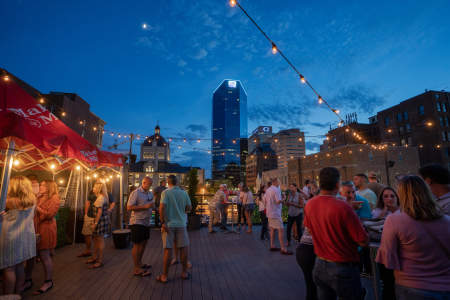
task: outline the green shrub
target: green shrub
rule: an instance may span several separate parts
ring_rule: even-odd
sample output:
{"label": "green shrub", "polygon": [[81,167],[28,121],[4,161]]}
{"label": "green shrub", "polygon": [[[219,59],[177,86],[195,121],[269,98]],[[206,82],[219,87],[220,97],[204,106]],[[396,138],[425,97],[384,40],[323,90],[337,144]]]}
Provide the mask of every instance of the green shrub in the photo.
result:
{"label": "green shrub", "polygon": [[58,211],[57,216],[56,214],[57,230],[57,248],[64,246],[67,242],[66,230],[69,217],[70,213],[70,208],[66,207],[61,207]]}

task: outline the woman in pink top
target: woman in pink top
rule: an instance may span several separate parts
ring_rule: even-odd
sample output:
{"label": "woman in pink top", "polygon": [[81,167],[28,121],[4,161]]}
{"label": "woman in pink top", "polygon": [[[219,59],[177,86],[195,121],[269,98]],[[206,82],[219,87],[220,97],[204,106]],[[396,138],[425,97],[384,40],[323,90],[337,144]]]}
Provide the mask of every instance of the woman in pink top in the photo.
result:
{"label": "woman in pink top", "polygon": [[397,300],[440,299],[450,299],[450,217],[445,216],[434,200],[426,183],[419,176],[406,176],[399,182],[398,191],[401,212],[395,213],[387,217],[382,236],[381,245],[376,258],[377,262],[384,264],[386,268],[393,269],[396,282],[396,292]]}

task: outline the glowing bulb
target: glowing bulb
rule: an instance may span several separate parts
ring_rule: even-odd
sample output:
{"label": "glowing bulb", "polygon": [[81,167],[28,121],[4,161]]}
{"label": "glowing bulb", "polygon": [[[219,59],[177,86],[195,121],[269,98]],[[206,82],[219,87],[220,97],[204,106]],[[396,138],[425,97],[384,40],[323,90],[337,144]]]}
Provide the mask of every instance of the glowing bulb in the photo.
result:
{"label": "glowing bulb", "polygon": [[272,54],[275,54],[273,55],[277,54],[278,50],[276,45],[273,43],[272,44]]}
{"label": "glowing bulb", "polygon": [[197,142],[200,143],[201,141],[202,140],[198,139]]}
{"label": "glowing bulb", "polygon": [[50,169],[55,169],[56,167],[56,165],[55,164],[51,164],[50,167]]}
{"label": "glowing bulb", "polygon": [[302,138],[299,138],[298,141],[301,142],[302,142]]}
{"label": "glowing bulb", "polygon": [[21,162],[17,159],[16,158],[13,162],[14,166],[18,166],[20,163]]}
{"label": "glowing bulb", "polygon": [[306,83],[305,77],[302,75],[300,75],[300,79],[301,83],[304,83],[302,84]]}
{"label": "glowing bulb", "polygon": [[320,95],[318,98],[318,103],[321,104],[323,103],[323,99]]}
{"label": "glowing bulb", "polygon": [[428,122],[427,121],[426,126],[430,127],[434,125],[433,124],[432,122]]}
{"label": "glowing bulb", "polygon": [[65,117],[66,115],[65,111],[64,113],[63,111],[61,114],[62,117]]}
{"label": "glowing bulb", "polygon": [[232,140],[232,143],[235,144],[236,144],[236,140]]}
{"label": "glowing bulb", "polygon": [[96,131],[97,131],[97,127],[93,127],[93,130]]}
{"label": "glowing bulb", "polygon": [[76,167],[76,170],[80,170],[81,168],[78,164]]}
{"label": "glowing bulb", "polygon": [[187,141],[185,137],[183,140],[183,142],[186,142]]}
{"label": "glowing bulb", "polygon": [[122,176],[119,174],[117,174],[117,178],[120,178]]}
{"label": "glowing bulb", "polygon": [[6,74],[3,78],[5,82],[6,80],[6,82],[10,80],[9,76],[7,75]]}
{"label": "glowing bulb", "polygon": [[388,129],[387,131],[388,133],[392,133],[392,129]]}
{"label": "glowing bulb", "polygon": [[114,133],[109,134],[113,137],[114,135]]}
{"label": "glowing bulb", "polygon": [[149,26],[145,23],[142,24],[142,29],[147,29],[148,27]]}
{"label": "glowing bulb", "polygon": [[347,127],[345,130],[345,132],[349,132],[350,131]]}
{"label": "glowing bulb", "polygon": [[236,0],[230,0],[229,3],[229,4],[231,7],[235,7],[236,5]]}
{"label": "glowing bulb", "polygon": [[93,175],[94,178],[97,178],[98,176],[95,172]]}
{"label": "glowing bulb", "polygon": [[339,114],[341,112],[337,109],[332,110],[337,114]]}
{"label": "glowing bulb", "polygon": [[110,178],[106,178],[106,182],[109,182],[110,180]]}
{"label": "glowing bulb", "polygon": [[172,142],[172,138],[169,138],[169,142]]}
{"label": "glowing bulb", "polygon": [[82,125],[83,125],[83,121],[79,121],[79,124]]}
{"label": "glowing bulb", "polygon": [[219,141],[217,140],[215,140],[216,145]]}
{"label": "glowing bulb", "polygon": [[274,142],[277,143],[278,141],[278,139],[274,139]]}
{"label": "glowing bulb", "polygon": [[44,98],[40,98],[39,102],[42,104],[46,103],[45,102]]}
{"label": "glowing bulb", "polygon": [[122,135],[118,134],[118,138],[121,138],[121,136]]}
{"label": "glowing bulb", "polygon": [[112,179],[113,177],[114,176],[110,175],[109,178]]}
{"label": "glowing bulb", "polygon": [[60,184],[63,184],[64,182],[63,178],[62,180],[61,178],[59,181]]}

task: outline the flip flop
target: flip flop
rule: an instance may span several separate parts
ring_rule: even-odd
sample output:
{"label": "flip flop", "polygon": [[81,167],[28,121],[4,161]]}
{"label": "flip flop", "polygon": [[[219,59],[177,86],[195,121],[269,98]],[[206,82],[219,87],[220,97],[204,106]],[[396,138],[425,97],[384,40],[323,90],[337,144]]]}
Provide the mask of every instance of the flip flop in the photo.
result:
{"label": "flip flop", "polygon": [[158,275],[156,278],[156,281],[164,284],[167,284],[169,280],[167,278],[166,280],[162,280],[162,275]]}
{"label": "flip flop", "polygon": [[102,263],[98,263],[98,262],[88,267],[90,269],[95,269],[103,267],[104,264]]}
{"label": "flip flop", "polygon": [[24,285],[23,292],[24,292],[32,288],[33,284],[32,279],[26,279],[24,283]]}
{"label": "flip flop", "polygon": [[293,255],[293,252],[288,250],[280,250],[280,253],[283,255]]}
{"label": "flip flop", "polygon": [[179,261],[177,260],[172,260],[170,264],[171,265],[175,265],[179,263]]}
{"label": "flip flop", "polygon": [[147,269],[152,268],[152,266],[148,264],[144,264],[140,267],[143,269]]}
{"label": "flip flop", "polygon": [[78,257],[87,257],[92,256],[92,253],[82,253],[78,255],[76,256]]}
{"label": "flip flop", "polygon": [[279,251],[282,249],[280,248],[274,247],[272,248],[271,246],[270,251]]}
{"label": "flip flop", "polygon": [[184,280],[189,280],[191,278],[191,274],[188,272],[187,271],[187,275],[183,277],[183,276],[180,277]]}
{"label": "flip flop", "polygon": [[53,288],[53,281],[51,280],[46,280],[45,283],[50,282],[51,282],[50,288],[49,286],[46,290],[39,289],[32,294],[35,295],[39,295],[43,294],[47,292]]}
{"label": "flip flop", "polygon": [[134,273],[134,276],[141,277],[146,277],[151,275],[152,273],[149,271],[142,271],[144,272]]}
{"label": "flip flop", "polygon": [[89,259],[84,263],[88,264],[92,264],[96,263],[96,259],[95,259],[91,258],[93,259]]}

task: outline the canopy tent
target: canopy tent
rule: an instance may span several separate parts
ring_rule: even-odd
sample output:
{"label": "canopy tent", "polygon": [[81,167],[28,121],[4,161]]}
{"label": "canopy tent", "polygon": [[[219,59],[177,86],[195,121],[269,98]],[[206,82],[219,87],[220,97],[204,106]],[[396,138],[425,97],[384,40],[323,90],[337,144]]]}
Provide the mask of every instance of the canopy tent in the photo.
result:
{"label": "canopy tent", "polygon": [[3,165],[3,173],[1,190],[0,211],[4,210],[10,174],[12,169],[20,171],[31,169],[44,169],[56,174],[64,170],[76,168],[76,170],[87,169],[92,169],[100,167],[119,167],[122,172],[123,158],[122,154],[117,154],[100,150],[68,127],[52,113],[42,106],[15,81],[12,76],[5,74],[0,79],[0,150],[0,160]]}

